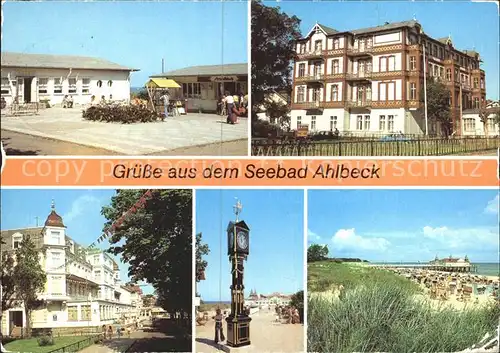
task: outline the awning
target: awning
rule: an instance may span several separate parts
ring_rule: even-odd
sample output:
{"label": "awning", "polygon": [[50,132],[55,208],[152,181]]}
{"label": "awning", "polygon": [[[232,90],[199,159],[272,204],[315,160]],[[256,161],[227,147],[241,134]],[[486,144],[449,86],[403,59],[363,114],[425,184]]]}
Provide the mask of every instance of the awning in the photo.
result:
{"label": "awning", "polygon": [[178,83],[171,79],[153,78],[152,77],[145,85],[146,87],[155,88],[179,88],[181,87]]}

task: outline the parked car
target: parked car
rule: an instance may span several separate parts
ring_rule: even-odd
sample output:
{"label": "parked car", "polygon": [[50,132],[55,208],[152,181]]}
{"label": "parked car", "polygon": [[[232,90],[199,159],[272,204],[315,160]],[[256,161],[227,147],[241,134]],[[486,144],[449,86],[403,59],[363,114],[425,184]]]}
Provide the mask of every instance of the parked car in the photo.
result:
{"label": "parked car", "polygon": [[411,139],[403,134],[399,133],[393,133],[395,134],[391,134],[384,136],[381,138],[380,139],[381,142],[392,142],[396,141],[407,142],[411,141]]}

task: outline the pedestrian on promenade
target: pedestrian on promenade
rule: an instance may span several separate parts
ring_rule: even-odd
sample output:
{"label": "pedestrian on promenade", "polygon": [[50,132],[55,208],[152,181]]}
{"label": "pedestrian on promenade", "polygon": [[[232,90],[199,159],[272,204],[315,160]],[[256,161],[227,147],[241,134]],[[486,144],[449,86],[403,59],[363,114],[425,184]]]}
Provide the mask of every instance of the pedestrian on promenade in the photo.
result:
{"label": "pedestrian on promenade", "polygon": [[170,95],[168,90],[164,91],[166,92],[159,98],[163,101],[164,109],[164,116],[166,120],[168,117],[168,110],[170,99]]}
{"label": "pedestrian on promenade", "polygon": [[215,321],[215,343],[217,344],[220,342],[226,341],[223,333],[223,324],[222,326],[223,314],[222,316],[221,311],[218,307],[216,310],[216,316],[214,317]]}
{"label": "pedestrian on promenade", "polygon": [[112,339],[113,337],[113,329],[111,325],[109,325],[108,328],[108,335],[109,337],[107,338]]}
{"label": "pedestrian on promenade", "polygon": [[107,336],[107,330],[106,325],[102,325],[102,330],[103,340],[106,340]]}

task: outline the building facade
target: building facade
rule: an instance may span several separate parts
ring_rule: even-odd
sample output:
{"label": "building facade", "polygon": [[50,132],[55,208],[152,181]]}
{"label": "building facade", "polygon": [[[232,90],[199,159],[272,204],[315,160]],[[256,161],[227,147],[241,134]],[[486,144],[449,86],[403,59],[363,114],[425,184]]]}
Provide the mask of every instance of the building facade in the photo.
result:
{"label": "building facade", "polygon": [[[57,214],[53,205],[43,227],[8,230],[1,230],[2,239],[5,243],[2,247],[3,256],[10,252],[14,252],[21,244],[23,237],[30,236],[39,252],[40,264],[46,273],[47,277],[44,291],[38,294],[38,298],[44,301],[44,307],[33,311],[31,319],[33,328],[92,327],[118,322],[126,323],[136,319],[139,313],[137,301],[141,302],[134,290],[122,284],[118,265],[111,256],[101,250],[93,248],[85,248],[75,242],[67,235],[65,226],[61,217]],[[3,313],[1,325],[4,335],[10,335],[26,325],[26,319],[22,303],[20,307],[12,308]]]}
{"label": "building facade", "polygon": [[[497,101],[490,101],[486,103],[485,109],[471,109],[463,110],[463,136],[500,136],[500,125],[498,122],[497,114],[500,114],[500,103]],[[486,115],[482,119],[482,114]]]}
{"label": "building facade", "polygon": [[57,105],[61,103],[65,95],[71,95],[75,104],[89,104],[94,95],[98,100],[103,96],[107,99],[126,101],[130,101],[130,77],[131,73],[138,70],[116,64],[112,62],[98,58],[73,56],[48,55],[1,52],[1,95],[10,106],[13,102],[24,103],[31,103],[46,101],[53,105]]}
{"label": "building facade", "polygon": [[289,305],[291,301],[291,296],[280,293],[273,293],[268,295],[258,294],[256,290],[251,290],[249,296],[245,300],[245,305],[252,307],[268,307],[272,305],[285,306]]}
{"label": "building facade", "polygon": [[[342,32],[319,24],[315,25],[305,38],[299,40],[296,44],[297,58],[294,65],[291,122],[293,130],[306,123],[311,131],[339,131],[362,135],[386,134],[392,132],[402,132],[408,134],[425,134],[424,105],[423,101],[424,71],[428,80],[440,80],[451,90],[450,108],[454,134],[461,134],[461,110],[480,107],[486,98],[485,83],[485,73],[479,66],[481,59],[476,51],[462,51],[455,48],[450,38],[435,39],[425,34],[417,20],[388,24],[376,27]],[[438,133],[439,126],[428,118],[428,134]]]}
{"label": "building facade", "polygon": [[171,71],[151,76],[151,78],[159,78],[172,79],[182,86],[182,95],[187,100],[186,107],[188,111],[216,112],[218,102],[226,91],[229,91],[231,95],[241,94],[246,95],[248,92],[248,64],[244,63],[242,64],[236,64],[214,65],[189,67]]}

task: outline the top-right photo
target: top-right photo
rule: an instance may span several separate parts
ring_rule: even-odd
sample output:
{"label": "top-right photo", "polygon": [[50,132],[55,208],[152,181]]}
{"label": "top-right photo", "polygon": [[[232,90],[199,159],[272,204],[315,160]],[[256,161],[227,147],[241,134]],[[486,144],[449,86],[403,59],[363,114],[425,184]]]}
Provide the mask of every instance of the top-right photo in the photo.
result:
{"label": "top-right photo", "polygon": [[251,52],[252,156],[404,156],[495,155],[500,147],[499,59],[499,26],[498,5],[493,2],[474,3],[470,2],[274,2],[252,1],[251,18]]}

